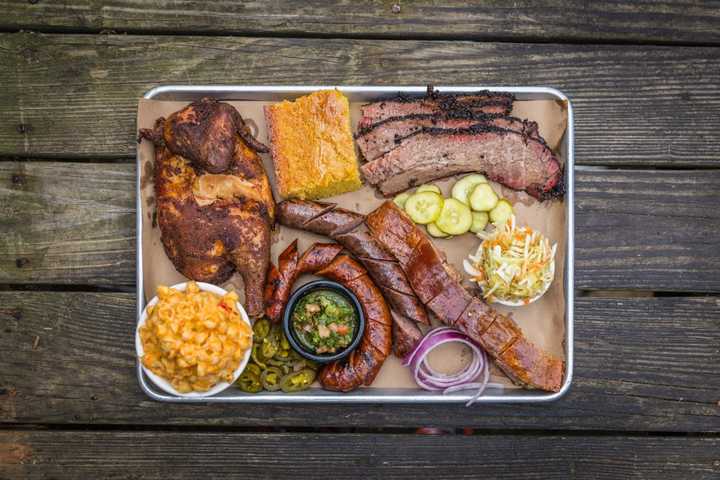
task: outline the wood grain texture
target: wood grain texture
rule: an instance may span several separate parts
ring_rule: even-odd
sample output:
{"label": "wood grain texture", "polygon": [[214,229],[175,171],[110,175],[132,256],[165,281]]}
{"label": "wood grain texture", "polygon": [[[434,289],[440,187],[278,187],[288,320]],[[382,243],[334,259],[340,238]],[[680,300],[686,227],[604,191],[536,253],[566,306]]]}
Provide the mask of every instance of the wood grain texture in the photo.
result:
{"label": "wood grain texture", "polygon": [[718,291],[720,286],[720,208],[720,171],[645,171],[591,170],[576,171],[576,287],[593,289],[614,288],[678,291]]}
{"label": "wood grain texture", "polygon": [[0,162],[0,250],[0,283],[47,283],[78,284],[121,287],[135,284],[135,169],[133,165],[123,164],[45,163]]}
{"label": "wood grain texture", "polygon": [[553,85],[568,94],[576,109],[576,152],[577,164],[718,166],[720,154],[715,141],[720,124],[720,47],[689,47],[615,46],[458,42],[166,36],[100,35],[48,35],[19,33],[0,35],[0,85],[0,155],[101,158],[133,157],[135,153],[135,117],[138,97],[151,88],[161,84],[348,84]]}
{"label": "wood grain texture", "polygon": [[331,478],[386,478],[401,479],[430,478],[569,479],[666,478],[699,480],[716,478],[720,471],[717,453],[720,443],[718,438],[547,436],[527,436],[497,435],[463,436],[328,434],[264,434],[196,432],[4,431],[0,433],[0,467],[15,478],[85,479],[89,478],[158,479],[237,478],[290,479],[318,477],[332,468]]}
{"label": "wood grain texture", "polygon": [[12,353],[0,356],[0,422],[7,424],[25,423],[48,424],[106,424],[354,427],[377,428],[430,426],[523,429],[576,429],[720,432],[720,378],[716,373],[720,357],[720,297],[610,299],[604,298],[578,298],[576,302],[576,363],[573,386],[566,398],[548,405],[480,405],[470,408],[459,405],[185,405],[157,403],[146,398],[137,385],[134,350],[135,299],[132,294],[116,293],[4,292],[0,296],[0,351]]}
{"label": "wood grain texture", "polygon": [[93,0],[51,1],[5,0],[0,2],[0,11],[4,12],[0,29],[35,29],[92,32],[108,29],[120,31],[268,35],[379,36],[393,38],[433,38],[532,41],[584,41],[720,43],[720,33],[717,28],[720,14],[714,2],[682,1],[663,2],[647,1],[622,2],[604,1],[592,2],[557,0],[507,2],[498,0],[474,2],[460,0],[438,1],[372,1],[368,0],[331,2],[317,0],[300,2],[286,1],[212,2],[193,0],[160,0],[148,1],[126,0],[105,1]]}
{"label": "wood grain texture", "polygon": [[[720,292],[720,231],[716,228],[720,221],[720,171],[642,171],[593,169],[576,172],[576,288],[589,289],[619,288],[653,290]],[[131,289],[135,283],[135,166],[130,164],[51,162],[0,162],[0,226],[8,234],[0,236],[0,284],[81,284],[120,289]]]}

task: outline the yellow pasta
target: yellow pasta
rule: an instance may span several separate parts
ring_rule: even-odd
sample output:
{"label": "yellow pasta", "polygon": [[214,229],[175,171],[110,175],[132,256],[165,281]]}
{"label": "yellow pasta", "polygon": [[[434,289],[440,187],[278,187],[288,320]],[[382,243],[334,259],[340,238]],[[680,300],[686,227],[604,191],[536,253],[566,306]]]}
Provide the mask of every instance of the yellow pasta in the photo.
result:
{"label": "yellow pasta", "polygon": [[251,328],[240,316],[236,304],[238,298],[236,292],[230,292],[223,296],[200,290],[195,282],[190,282],[184,292],[160,285],[157,290],[158,303],[148,309],[148,315],[145,325],[141,327],[139,332],[144,352],[141,360],[144,366],[157,375],[167,380],[178,392],[207,391],[222,381],[230,382],[245,353],[251,346]]}

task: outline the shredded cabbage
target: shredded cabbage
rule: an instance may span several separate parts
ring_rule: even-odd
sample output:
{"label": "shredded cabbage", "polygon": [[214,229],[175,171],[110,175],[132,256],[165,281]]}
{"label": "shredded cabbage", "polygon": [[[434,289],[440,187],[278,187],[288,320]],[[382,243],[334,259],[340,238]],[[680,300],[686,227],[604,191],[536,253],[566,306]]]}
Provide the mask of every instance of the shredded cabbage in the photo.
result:
{"label": "shredded cabbage", "polygon": [[464,262],[465,270],[482,289],[483,296],[488,302],[499,301],[528,304],[546,291],[553,279],[556,244],[551,246],[549,240],[541,234],[528,227],[517,227],[515,218],[513,215],[504,225],[489,233],[481,232],[477,234],[483,241],[474,255],[470,255]]}

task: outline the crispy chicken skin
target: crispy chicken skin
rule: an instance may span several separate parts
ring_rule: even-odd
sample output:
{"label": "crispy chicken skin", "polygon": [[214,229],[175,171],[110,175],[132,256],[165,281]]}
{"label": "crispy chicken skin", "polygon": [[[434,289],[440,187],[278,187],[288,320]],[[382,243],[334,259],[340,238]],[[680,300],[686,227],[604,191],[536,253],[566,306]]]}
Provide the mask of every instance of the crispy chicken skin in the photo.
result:
{"label": "crispy chicken skin", "polygon": [[[234,161],[228,173],[255,187],[255,195],[236,195],[229,198],[218,199],[209,204],[199,205],[192,187],[199,179],[197,171],[189,161],[181,156],[172,154],[165,146],[156,147],[155,182],[158,219],[163,245],[168,256],[179,272],[191,279],[215,284],[224,283],[236,269],[244,280],[247,313],[251,316],[261,315],[263,308],[263,291],[269,260],[271,218],[274,206],[265,175],[257,155],[238,140]],[[269,197],[263,198],[264,189]],[[252,172],[256,173],[254,177],[247,176]]]}
{"label": "crispy chicken skin", "polygon": [[141,129],[139,138],[147,138],[157,145],[164,144],[174,153],[190,160],[198,167],[210,173],[218,173],[225,172],[232,162],[237,143],[241,139],[251,148],[258,152],[267,152],[268,148],[255,139],[239,113],[232,105],[207,97],[194,102],[167,117],[158,119],[154,129]]}
{"label": "crispy chicken skin", "polygon": [[161,239],[167,255],[178,271],[190,279],[217,284],[225,282],[236,270],[244,280],[246,312],[253,317],[261,315],[263,310],[263,292],[269,264],[271,228],[274,222],[275,206],[269,181],[257,152],[267,151],[266,147],[254,139],[239,113],[232,105],[209,98],[203,98],[172,114],[157,121],[154,129],[141,129],[138,141],[146,138],[155,144],[154,182]]}

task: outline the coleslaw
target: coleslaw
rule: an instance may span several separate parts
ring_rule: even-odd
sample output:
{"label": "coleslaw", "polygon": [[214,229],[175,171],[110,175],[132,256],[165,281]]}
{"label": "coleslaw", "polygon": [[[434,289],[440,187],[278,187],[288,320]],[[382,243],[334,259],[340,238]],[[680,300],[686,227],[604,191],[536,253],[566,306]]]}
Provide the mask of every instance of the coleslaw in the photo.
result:
{"label": "coleslaw", "polygon": [[515,216],[511,216],[504,225],[489,233],[481,232],[477,234],[483,241],[474,255],[470,255],[463,263],[465,270],[480,287],[485,301],[502,303],[508,305],[526,305],[540,298],[549,287],[554,277],[555,257],[557,243],[551,246],[549,241],[545,236],[529,227],[517,227]]}

